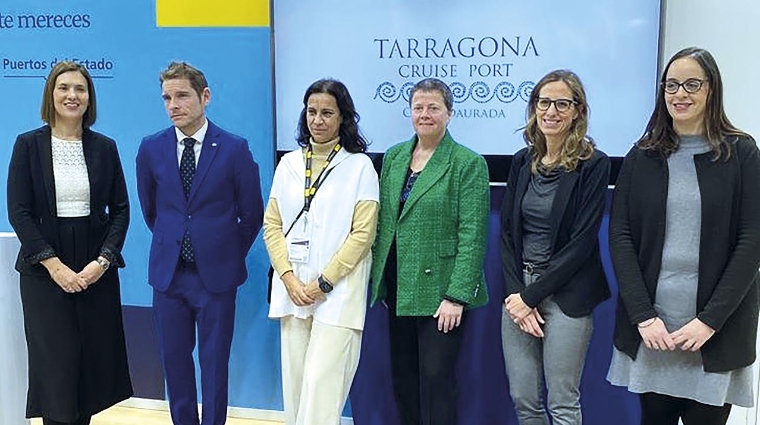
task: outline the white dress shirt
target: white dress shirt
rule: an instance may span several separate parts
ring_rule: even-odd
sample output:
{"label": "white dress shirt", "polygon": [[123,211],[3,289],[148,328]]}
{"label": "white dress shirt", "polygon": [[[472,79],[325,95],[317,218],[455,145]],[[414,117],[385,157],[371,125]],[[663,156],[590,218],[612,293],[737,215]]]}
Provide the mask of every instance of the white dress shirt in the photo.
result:
{"label": "white dress shirt", "polygon": [[204,118],[204,123],[199,130],[192,135],[189,136],[184,134],[180,129],[175,126],[175,131],[177,138],[177,158],[178,164],[181,164],[182,153],[185,148],[183,141],[185,138],[190,137],[196,140],[194,148],[196,167],[198,163],[201,151],[201,147],[208,128],[208,120]]}

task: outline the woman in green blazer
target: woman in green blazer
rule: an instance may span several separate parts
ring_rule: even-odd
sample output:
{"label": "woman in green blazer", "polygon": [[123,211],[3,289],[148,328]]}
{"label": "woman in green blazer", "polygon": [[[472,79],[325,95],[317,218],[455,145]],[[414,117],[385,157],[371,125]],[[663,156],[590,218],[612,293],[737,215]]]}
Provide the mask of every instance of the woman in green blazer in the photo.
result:
{"label": "woman in green blazer", "polygon": [[480,155],[456,143],[446,129],[452,113],[453,99],[451,91],[442,81],[433,78],[420,81],[411,90],[410,99],[411,115],[416,134],[412,139],[390,148],[385,154],[380,183],[380,211],[372,274],[372,304],[380,300],[390,309],[390,337],[393,384],[402,424],[407,425],[427,424],[434,425],[454,424],[456,420],[456,389],[455,368],[462,337],[460,327],[464,310],[485,305],[488,297],[482,268],[486,249],[489,206],[489,181],[486,163]]}

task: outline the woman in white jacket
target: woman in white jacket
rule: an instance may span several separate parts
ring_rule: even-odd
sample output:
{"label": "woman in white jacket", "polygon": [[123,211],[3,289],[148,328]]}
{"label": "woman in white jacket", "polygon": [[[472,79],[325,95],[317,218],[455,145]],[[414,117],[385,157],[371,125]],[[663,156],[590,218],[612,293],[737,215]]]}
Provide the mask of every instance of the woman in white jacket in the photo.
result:
{"label": "woman in white jacket", "polygon": [[284,407],[287,425],[338,424],[358,364],[365,313],[367,288],[371,264],[370,249],[375,237],[378,207],[378,178],[371,161],[365,154],[367,143],[358,130],[359,117],[347,89],[341,82],[329,79],[316,81],[306,91],[298,127],[297,141],[300,147],[284,156],[277,166],[264,221],[264,237],[274,270],[269,317],[280,319]]}

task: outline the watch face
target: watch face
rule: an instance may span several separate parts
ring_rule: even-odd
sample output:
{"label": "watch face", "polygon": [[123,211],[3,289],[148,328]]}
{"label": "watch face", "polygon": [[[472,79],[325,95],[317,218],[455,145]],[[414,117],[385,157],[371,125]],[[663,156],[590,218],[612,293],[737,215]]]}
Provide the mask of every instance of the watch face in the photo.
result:
{"label": "watch face", "polygon": [[318,278],[319,289],[324,293],[329,293],[334,288],[329,283],[324,280],[320,278],[319,280]]}

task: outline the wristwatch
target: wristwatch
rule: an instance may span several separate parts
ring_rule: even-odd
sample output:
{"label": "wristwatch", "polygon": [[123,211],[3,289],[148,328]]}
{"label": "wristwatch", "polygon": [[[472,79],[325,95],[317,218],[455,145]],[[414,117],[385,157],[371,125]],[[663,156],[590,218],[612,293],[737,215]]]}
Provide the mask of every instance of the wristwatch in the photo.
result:
{"label": "wristwatch", "polygon": [[318,285],[320,290],[324,293],[328,293],[332,291],[333,289],[333,285],[326,279],[321,275],[317,278]]}
{"label": "wristwatch", "polygon": [[96,261],[104,271],[108,270],[109,266],[110,268],[110,263],[107,259],[102,256],[99,256],[96,260]]}

